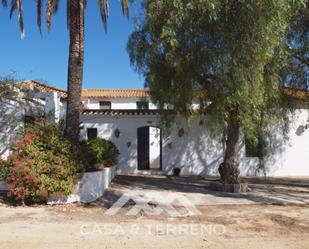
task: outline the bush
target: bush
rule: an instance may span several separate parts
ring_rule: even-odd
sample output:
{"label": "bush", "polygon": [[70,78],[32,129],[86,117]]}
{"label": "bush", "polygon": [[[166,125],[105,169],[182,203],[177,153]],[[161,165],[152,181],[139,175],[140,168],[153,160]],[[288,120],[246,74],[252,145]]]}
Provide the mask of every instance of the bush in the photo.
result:
{"label": "bush", "polygon": [[90,149],[87,141],[81,141],[75,148],[75,152],[76,158],[80,163],[83,167],[82,171],[90,172],[96,170],[95,166],[96,160],[95,156]]}
{"label": "bush", "polygon": [[0,181],[6,180],[4,179],[7,177],[9,170],[11,166],[11,163],[8,161],[7,161],[0,159]]}
{"label": "bush", "polygon": [[119,152],[116,146],[110,141],[100,138],[91,139],[88,143],[89,148],[94,157],[95,164],[98,165],[96,166],[101,165],[104,167],[110,167],[116,164],[117,164],[117,160],[119,153]]}
{"label": "bush", "polygon": [[61,192],[65,194],[69,194],[73,191],[74,185],[74,175],[83,169],[81,161],[76,154],[76,150],[65,138],[60,135],[60,131],[57,125],[48,123],[46,119],[40,119],[26,126],[20,135],[16,143],[12,145],[13,153],[9,160],[10,164],[9,170],[6,172],[5,179],[9,185],[9,189],[16,199],[24,200],[36,198],[45,199],[51,194]]}

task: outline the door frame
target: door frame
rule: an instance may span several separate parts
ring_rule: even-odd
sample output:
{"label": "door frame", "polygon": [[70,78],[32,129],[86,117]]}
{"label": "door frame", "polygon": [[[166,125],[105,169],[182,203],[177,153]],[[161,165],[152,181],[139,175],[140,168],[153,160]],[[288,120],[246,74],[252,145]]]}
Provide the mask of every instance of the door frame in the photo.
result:
{"label": "door frame", "polygon": [[[146,169],[140,169],[139,150],[139,130],[144,128],[148,128],[148,133],[149,135],[149,130],[150,128],[154,128],[159,129],[160,133],[160,166],[159,170],[162,170],[162,128],[158,126],[150,125],[145,125],[147,126],[142,126],[137,128],[137,170],[150,170],[150,159],[148,155],[148,168]],[[148,152],[150,148],[149,138],[148,141]]]}

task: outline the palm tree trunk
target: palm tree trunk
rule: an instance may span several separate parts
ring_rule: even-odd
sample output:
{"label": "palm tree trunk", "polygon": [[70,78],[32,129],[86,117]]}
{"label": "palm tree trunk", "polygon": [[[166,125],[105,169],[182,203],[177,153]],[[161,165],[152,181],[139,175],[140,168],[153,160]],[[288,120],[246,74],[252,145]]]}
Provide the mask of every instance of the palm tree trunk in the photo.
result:
{"label": "palm tree trunk", "polygon": [[84,1],[76,0],[70,0],[68,8],[69,14],[68,18],[69,24],[68,24],[70,35],[69,61],[68,64],[68,90],[67,88],[68,96],[67,105],[66,126],[65,135],[68,140],[72,143],[77,143],[79,139],[79,126],[81,99],[81,92],[83,77],[84,48]]}
{"label": "palm tree trunk", "polygon": [[227,134],[226,149],[225,156],[223,164],[223,172],[221,173],[221,177],[224,183],[227,184],[238,184],[239,182],[239,173],[240,175],[239,166],[239,147],[240,127],[238,117],[238,112],[236,111],[231,111],[229,117],[227,129]]}

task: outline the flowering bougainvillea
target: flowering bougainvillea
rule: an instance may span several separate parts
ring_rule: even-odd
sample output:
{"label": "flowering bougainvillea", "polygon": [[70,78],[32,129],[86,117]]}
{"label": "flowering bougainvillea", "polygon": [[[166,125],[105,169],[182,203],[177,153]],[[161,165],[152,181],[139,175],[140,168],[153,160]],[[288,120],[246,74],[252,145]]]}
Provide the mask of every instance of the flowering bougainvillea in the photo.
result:
{"label": "flowering bougainvillea", "polygon": [[76,172],[81,171],[83,167],[77,154],[77,150],[61,135],[58,127],[44,119],[39,119],[32,124],[27,125],[20,134],[17,140],[11,147],[13,152],[7,163],[9,165],[4,175],[5,180],[9,185],[10,191],[15,198],[24,201],[24,200],[36,198],[45,199],[52,193],[61,192],[65,194],[70,194],[74,186],[74,176]]}

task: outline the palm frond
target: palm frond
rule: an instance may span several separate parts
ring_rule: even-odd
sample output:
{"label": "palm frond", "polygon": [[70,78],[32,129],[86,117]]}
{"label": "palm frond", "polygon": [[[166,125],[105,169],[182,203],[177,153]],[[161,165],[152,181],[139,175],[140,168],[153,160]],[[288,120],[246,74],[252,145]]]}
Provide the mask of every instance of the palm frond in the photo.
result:
{"label": "palm frond", "polygon": [[59,5],[60,0],[54,0],[54,13],[56,13],[58,11]]}
{"label": "palm frond", "polygon": [[18,17],[19,25],[21,34],[21,38],[23,38],[25,34],[24,29],[23,14],[22,2],[21,0],[17,0]]}
{"label": "palm frond", "polygon": [[[13,0],[11,1],[10,12],[10,20],[17,9],[18,15],[18,20],[21,34],[21,38],[23,38],[25,34],[24,31],[23,13],[22,2],[21,0]],[[5,0],[4,2],[2,1],[3,5],[4,4],[8,3]]]}
{"label": "palm frond", "polygon": [[109,0],[100,0],[98,1],[99,5],[99,9],[102,21],[104,26],[105,32],[107,32],[107,21],[109,14]]}
{"label": "palm frond", "polygon": [[53,14],[57,12],[58,11],[59,3],[61,1],[57,0],[48,0],[47,3],[46,18],[48,30],[50,32],[52,22],[52,18]]}
{"label": "palm frond", "polygon": [[12,0],[10,6],[10,19],[11,19],[13,15],[17,8],[17,0]]}
{"label": "palm frond", "polygon": [[[107,33],[107,22],[109,14],[109,0],[100,0],[98,1],[99,5],[99,9],[101,17],[104,27],[104,28]],[[129,13],[128,0],[120,0],[121,5],[123,14],[128,17],[129,15]]]}
{"label": "palm frond", "polygon": [[42,23],[42,8],[43,8],[42,4],[42,0],[38,0],[36,1],[37,5],[37,24],[41,35],[42,33],[42,27],[41,29]]}
{"label": "palm frond", "polygon": [[50,32],[51,26],[52,17],[54,8],[53,5],[53,0],[48,0],[47,4],[46,17],[47,25],[49,33]]}
{"label": "palm frond", "polygon": [[7,1],[5,0],[1,0],[2,5],[5,7],[7,6]]}
{"label": "palm frond", "polygon": [[128,1],[126,0],[121,0],[121,4],[123,15],[128,16],[129,16],[129,12]]}

